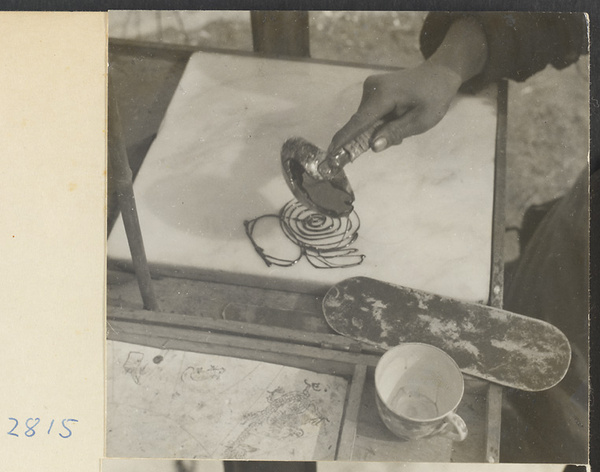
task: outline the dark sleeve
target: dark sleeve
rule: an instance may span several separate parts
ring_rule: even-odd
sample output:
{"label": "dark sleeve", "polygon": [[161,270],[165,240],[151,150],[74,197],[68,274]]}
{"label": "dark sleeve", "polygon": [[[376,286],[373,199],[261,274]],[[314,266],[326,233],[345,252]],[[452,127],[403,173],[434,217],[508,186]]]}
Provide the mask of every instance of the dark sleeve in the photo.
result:
{"label": "dark sleeve", "polygon": [[583,13],[504,12],[432,12],[426,18],[420,36],[421,51],[426,58],[432,55],[442,42],[452,22],[466,16],[474,17],[479,21],[487,37],[488,58],[483,72],[469,81],[465,86],[476,89],[502,78],[523,81],[550,64],[559,70],[577,61],[580,55],[588,52],[587,18]]}

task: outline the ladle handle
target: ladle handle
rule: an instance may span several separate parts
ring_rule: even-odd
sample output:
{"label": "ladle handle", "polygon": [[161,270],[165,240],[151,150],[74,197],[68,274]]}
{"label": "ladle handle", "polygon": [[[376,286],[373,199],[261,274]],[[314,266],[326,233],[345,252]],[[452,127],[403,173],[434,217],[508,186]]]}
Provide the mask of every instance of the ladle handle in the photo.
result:
{"label": "ladle handle", "polygon": [[348,153],[350,158],[349,162],[352,162],[362,154],[370,149],[371,139],[374,133],[379,127],[385,123],[385,120],[379,119],[370,127],[349,143],[341,147]]}
{"label": "ladle handle", "polygon": [[370,149],[371,139],[374,133],[381,125],[385,123],[385,120],[379,119],[365,131],[348,143],[344,145],[338,150],[326,157],[319,166],[319,171],[322,176],[328,179],[332,178],[340,172],[345,165],[357,159],[363,153]]}

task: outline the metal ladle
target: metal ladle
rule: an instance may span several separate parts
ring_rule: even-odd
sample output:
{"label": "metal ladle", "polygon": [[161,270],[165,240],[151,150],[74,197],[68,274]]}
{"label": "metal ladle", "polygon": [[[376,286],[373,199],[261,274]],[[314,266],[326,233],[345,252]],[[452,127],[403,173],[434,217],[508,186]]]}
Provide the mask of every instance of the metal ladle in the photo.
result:
{"label": "metal ladle", "polygon": [[303,138],[295,137],[286,140],[282,147],[281,154],[281,161],[285,179],[294,196],[303,204],[316,211],[332,217],[339,217],[348,216],[353,210],[354,194],[343,169],[344,166],[353,161],[370,148],[371,139],[375,131],[385,121],[379,120],[367,130],[349,143],[329,154]]}

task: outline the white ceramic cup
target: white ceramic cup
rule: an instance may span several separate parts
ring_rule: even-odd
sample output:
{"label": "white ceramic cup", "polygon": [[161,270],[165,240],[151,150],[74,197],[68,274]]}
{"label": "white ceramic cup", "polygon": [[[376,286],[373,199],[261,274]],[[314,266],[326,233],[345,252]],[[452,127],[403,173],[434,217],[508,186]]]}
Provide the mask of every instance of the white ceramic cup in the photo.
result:
{"label": "white ceramic cup", "polygon": [[380,358],[375,371],[376,401],[379,413],[387,428],[400,438],[410,440],[439,435],[460,442],[466,438],[468,430],[464,420],[455,413],[464,393],[464,379],[456,362],[447,354],[437,347],[420,343],[405,343],[389,350]]}

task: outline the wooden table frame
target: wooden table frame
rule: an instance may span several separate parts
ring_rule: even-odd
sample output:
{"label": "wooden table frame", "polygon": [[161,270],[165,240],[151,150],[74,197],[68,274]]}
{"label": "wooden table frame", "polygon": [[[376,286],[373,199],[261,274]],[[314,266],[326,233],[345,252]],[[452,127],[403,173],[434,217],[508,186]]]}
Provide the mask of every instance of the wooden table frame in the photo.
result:
{"label": "wooden table frame", "polygon": [[[109,44],[109,56],[111,63],[109,74],[109,189],[108,214],[110,230],[120,210],[124,221],[132,255],[133,264],[146,312],[109,307],[108,321],[111,328],[109,335],[122,340],[143,339],[139,332],[140,326],[153,326],[154,333],[161,324],[161,314],[151,280],[151,274],[144,253],[142,236],[137,217],[133,192],[133,180],[164,114],[190,55],[197,51],[255,56],[256,53],[147,43],[123,40],[111,40]],[[504,218],[505,191],[507,96],[507,85],[504,80],[498,84],[498,114],[497,121],[492,238],[492,253],[489,304],[496,307],[502,307],[503,288]],[[158,94],[151,94],[153,100],[137,103],[130,98],[126,101],[127,88],[115,78],[114,62],[118,69],[118,58],[129,58],[134,62],[150,64],[161,61],[172,66],[168,74],[164,75],[162,83],[153,85]],[[371,353],[358,354],[344,344],[340,352],[347,350],[350,355],[345,364],[354,366],[346,373],[352,377],[348,407],[350,422],[342,428],[338,458],[351,458],[351,452],[346,445],[351,443],[357,425],[352,423],[358,412],[356,392],[365,382],[366,368],[372,365],[376,357]],[[500,436],[500,414],[502,399],[502,390],[500,386],[486,383],[487,411],[487,422],[484,457],[482,461],[497,462],[499,458]],[[176,323],[170,314],[167,330],[192,329],[198,318],[191,319],[181,315]],[[337,62],[294,57],[284,59],[329,64],[341,64]],[[139,146],[139,132],[143,127],[146,133]],[[246,334],[257,327],[241,326]],[[370,69],[390,70],[383,67],[363,65]],[[184,343],[187,348],[192,348],[189,340]],[[139,117],[150,117],[149,123]],[[219,329],[224,330],[226,326],[221,323]],[[227,331],[234,325],[226,324]],[[295,342],[292,337],[284,342]],[[362,65],[342,63],[356,67]],[[313,349],[324,349],[322,345]]]}

